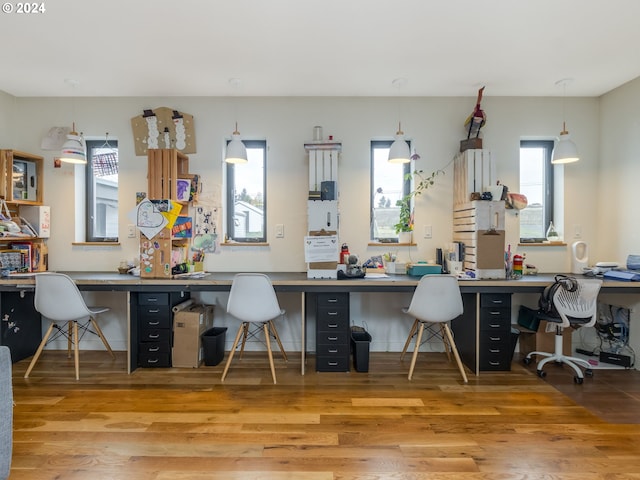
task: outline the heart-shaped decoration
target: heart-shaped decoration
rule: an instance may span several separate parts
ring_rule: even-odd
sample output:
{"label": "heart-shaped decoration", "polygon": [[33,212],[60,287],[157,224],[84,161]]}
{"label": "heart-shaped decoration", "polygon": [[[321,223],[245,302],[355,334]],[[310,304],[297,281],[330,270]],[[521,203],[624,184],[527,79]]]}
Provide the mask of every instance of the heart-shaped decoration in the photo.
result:
{"label": "heart-shaped decoration", "polygon": [[160,212],[156,209],[152,202],[148,201],[143,201],[139,206],[137,212],[137,226],[144,228],[154,228],[162,226],[164,221],[164,218]]}

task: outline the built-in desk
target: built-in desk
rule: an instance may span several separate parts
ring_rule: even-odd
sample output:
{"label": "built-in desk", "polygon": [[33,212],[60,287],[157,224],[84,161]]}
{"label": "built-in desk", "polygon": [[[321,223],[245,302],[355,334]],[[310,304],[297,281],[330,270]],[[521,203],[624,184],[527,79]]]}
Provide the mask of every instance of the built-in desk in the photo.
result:
{"label": "built-in desk", "polygon": [[[128,314],[127,327],[129,332],[128,347],[128,366],[130,371],[137,369],[137,314],[131,312],[138,306],[132,304],[132,294],[159,292],[186,292],[229,291],[233,280],[234,272],[209,274],[203,278],[166,280],[160,279],[148,279],[108,272],[66,272],[73,278],[81,290],[94,291],[123,291],[127,293]],[[480,372],[481,301],[484,294],[540,293],[553,279],[554,274],[542,274],[535,276],[526,276],[518,280],[461,280],[460,285],[465,306],[465,314],[451,323],[461,341],[461,355],[464,362],[476,375]],[[301,373],[305,374],[306,348],[306,294],[343,292],[350,293],[354,292],[393,293],[413,291],[420,278],[403,275],[391,275],[387,278],[335,280],[329,279],[308,279],[305,272],[268,272],[276,291],[300,293],[301,323]],[[27,292],[34,288],[34,278],[22,277],[0,279],[0,307],[7,297],[4,292]],[[606,280],[600,294],[632,294],[640,296],[640,282],[623,282]]]}

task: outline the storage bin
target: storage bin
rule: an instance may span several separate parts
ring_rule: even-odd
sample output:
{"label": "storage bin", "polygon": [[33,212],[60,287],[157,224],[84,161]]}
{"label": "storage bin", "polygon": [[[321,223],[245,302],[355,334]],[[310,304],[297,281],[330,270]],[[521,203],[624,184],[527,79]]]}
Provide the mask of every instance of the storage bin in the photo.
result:
{"label": "storage bin", "polygon": [[204,366],[216,366],[223,360],[227,327],[213,327],[206,331],[201,335],[202,345],[204,352]]}

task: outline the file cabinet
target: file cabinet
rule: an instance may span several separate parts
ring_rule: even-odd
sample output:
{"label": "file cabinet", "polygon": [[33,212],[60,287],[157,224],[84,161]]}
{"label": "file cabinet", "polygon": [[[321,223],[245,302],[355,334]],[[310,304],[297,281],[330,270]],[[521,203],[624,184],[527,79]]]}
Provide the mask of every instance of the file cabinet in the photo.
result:
{"label": "file cabinet", "polygon": [[482,293],[480,297],[479,319],[480,323],[479,342],[479,370],[484,371],[510,371],[512,349],[511,342],[511,295],[500,293]]}
{"label": "file cabinet", "polygon": [[138,367],[172,367],[171,356],[173,325],[173,314],[172,307],[190,298],[190,294],[186,292],[156,292],[152,293],[137,293],[136,298],[136,308],[138,332]]}
{"label": "file cabinet", "polygon": [[350,370],[349,364],[350,356],[350,329],[349,306],[349,293],[322,293],[317,295],[316,310],[316,371],[321,372],[345,372]]}

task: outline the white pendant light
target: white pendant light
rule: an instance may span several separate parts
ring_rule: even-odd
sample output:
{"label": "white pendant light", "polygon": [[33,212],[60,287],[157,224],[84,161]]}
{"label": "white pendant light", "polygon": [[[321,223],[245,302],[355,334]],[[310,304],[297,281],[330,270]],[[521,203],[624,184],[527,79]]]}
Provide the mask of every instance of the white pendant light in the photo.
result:
{"label": "white pendant light", "polygon": [[404,137],[404,133],[401,128],[401,124],[399,123],[398,131],[396,133],[395,139],[391,146],[389,151],[388,162],[391,163],[409,163],[411,154],[409,146]]}
{"label": "white pendant light", "polygon": [[[225,162],[235,164],[248,163],[247,151],[245,146],[241,139],[240,132],[238,131],[237,120],[235,124],[235,129],[232,135],[231,141],[227,145],[225,156]],[[238,90],[242,81],[237,78],[230,78],[229,83],[234,89]],[[237,103],[236,105],[236,119],[237,117]]]}
{"label": "white pendant light", "polygon": [[236,123],[236,127],[232,135],[232,139],[227,145],[225,158],[225,162],[230,163],[239,164],[248,162],[246,147],[245,146],[241,139],[240,133],[237,128],[237,121]]}
{"label": "white pendant light", "polygon": [[560,137],[556,141],[552,154],[551,164],[560,164],[573,163],[578,161],[579,157],[576,145],[571,139],[568,131],[566,129],[564,121],[563,124],[563,129],[560,133]]}
{"label": "white pendant light", "polygon": [[569,133],[566,129],[566,123],[564,119],[565,113],[564,114],[565,108],[566,86],[572,79],[564,79],[557,82],[555,84],[563,86],[563,128],[554,146],[551,163],[554,164],[562,164],[573,163],[579,161],[579,157],[577,147],[570,137]]}
{"label": "white pendant light", "polygon": [[[86,144],[82,135],[77,133],[75,127],[75,121],[71,131],[66,135],[67,139],[62,146],[61,151],[60,160],[63,162],[75,164],[87,164],[86,148]],[[71,86],[71,88],[75,90],[80,83],[74,79],[65,79],[65,83]],[[75,115],[75,94],[72,99],[72,106],[74,117]]]}
{"label": "white pendant light", "polygon": [[[389,151],[388,162],[391,163],[409,163],[411,154],[410,152],[410,148],[404,137],[404,133],[401,127],[401,122],[399,119],[398,126],[398,131],[396,132],[395,139],[391,146]],[[407,83],[407,78],[397,78],[392,81],[392,85],[400,91]],[[400,119],[400,102],[398,99],[398,115]]]}
{"label": "white pendant light", "polygon": [[87,164],[86,149],[86,144],[82,135],[79,135],[75,130],[75,124],[74,122],[72,130],[67,136],[67,139],[63,145],[61,151],[60,160],[63,162],[75,164]]}

